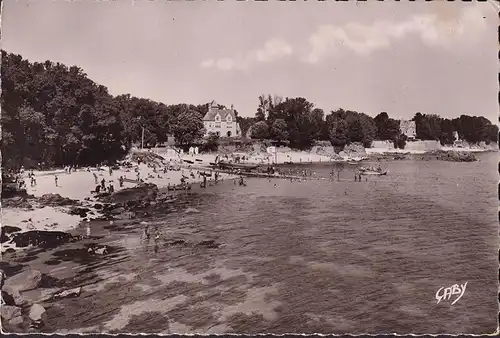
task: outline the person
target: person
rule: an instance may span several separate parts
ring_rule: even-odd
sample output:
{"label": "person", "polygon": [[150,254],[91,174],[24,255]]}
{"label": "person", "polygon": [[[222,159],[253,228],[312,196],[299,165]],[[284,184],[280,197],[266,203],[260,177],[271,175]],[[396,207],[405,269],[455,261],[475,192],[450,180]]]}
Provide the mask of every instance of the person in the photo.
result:
{"label": "person", "polygon": [[101,186],[104,191],[106,188],[105,184],[106,182],[104,178],[101,180]]}
{"label": "person", "polygon": [[98,177],[96,173],[93,173],[94,179],[95,180],[95,184],[98,184]]}
{"label": "person", "polygon": [[120,176],[119,181],[119,186],[122,187],[123,187],[124,180],[123,176]]}
{"label": "person", "polygon": [[101,187],[100,185],[97,185],[95,189],[96,194],[97,193],[100,193]]}
{"label": "person", "polygon": [[354,177],[356,183],[358,176],[356,173]]}
{"label": "person", "polygon": [[109,175],[112,176],[113,170],[111,164],[109,167]]}
{"label": "person", "polygon": [[110,183],[109,188],[109,193],[114,193],[114,187],[112,183]]}
{"label": "person", "polygon": [[35,183],[35,179],[34,176],[31,176],[31,187],[34,187]]}
{"label": "person", "polygon": [[55,186],[58,187],[58,178],[56,174],[54,177],[55,182]]}

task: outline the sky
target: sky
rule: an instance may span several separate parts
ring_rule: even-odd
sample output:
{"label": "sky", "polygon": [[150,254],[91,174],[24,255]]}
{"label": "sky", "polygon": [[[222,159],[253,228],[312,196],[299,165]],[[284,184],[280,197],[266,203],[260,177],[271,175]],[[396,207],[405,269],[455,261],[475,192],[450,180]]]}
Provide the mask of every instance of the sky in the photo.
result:
{"label": "sky", "polygon": [[438,114],[444,117],[455,117],[463,114],[484,116],[496,123],[498,119],[498,69],[497,10],[492,3],[436,2],[334,2],[300,1],[296,2],[176,1],[98,1],[4,0],[1,22],[3,50],[21,55],[31,61],[53,61],[81,67],[92,80],[107,87],[112,95],[128,93],[168,104],[186,103],[201,104],[214,100],[227,106],[233,105],[242,116],[255,116],[259,94],[270,94],[285,97],[304,97],[326,112],[340,108],[355,110],[373,116],[385,110],[393,118],[409,119],[417,112]]}

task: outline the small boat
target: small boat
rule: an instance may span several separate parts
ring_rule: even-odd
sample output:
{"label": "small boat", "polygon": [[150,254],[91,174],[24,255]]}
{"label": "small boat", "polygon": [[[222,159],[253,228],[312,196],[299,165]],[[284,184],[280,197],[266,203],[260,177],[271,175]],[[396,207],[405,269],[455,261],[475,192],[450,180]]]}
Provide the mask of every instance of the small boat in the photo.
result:
{"label": "small boat", "polygon": [[388,171],[387,170],[383,171],[377,171],[365,170],[367,171],[363,171],[359,174],[364,175],[386,175]]}
{"label": "small boat", "polygon": [[168,186],[168,191],[178,191],[187,190],[191,190],[191,186],[189,185],[178,185],[174,186]]}
{"label": "small boat", "polygon": [[194,164],[194,162],[189,160],[182,160],[185,162],[190,164]]}

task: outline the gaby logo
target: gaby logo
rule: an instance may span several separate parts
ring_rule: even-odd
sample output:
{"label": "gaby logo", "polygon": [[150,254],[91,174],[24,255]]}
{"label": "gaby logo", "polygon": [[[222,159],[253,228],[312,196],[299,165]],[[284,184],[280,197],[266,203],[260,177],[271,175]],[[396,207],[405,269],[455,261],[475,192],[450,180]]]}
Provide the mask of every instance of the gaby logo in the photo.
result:
{"label": "gaby logo", "polygon": [[467,283],[467,281],[465,284],[461,285],[455,284],[450,287],[444,288],[446,287],[441,287],[436,293],[435,297],[437,301],[437,304],[439,304],[441,300],[448,300],[454,295],[459,295],[450,305],[454,305],[463,295],[466,289]]}

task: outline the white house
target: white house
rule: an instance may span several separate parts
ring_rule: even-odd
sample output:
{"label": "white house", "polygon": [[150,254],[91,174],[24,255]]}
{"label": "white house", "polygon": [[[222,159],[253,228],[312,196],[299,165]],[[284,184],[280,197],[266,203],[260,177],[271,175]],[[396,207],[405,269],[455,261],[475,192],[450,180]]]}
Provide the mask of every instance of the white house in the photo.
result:
{"label": "white house", "polygon": [[231,109],[219,109],[217,103],[214,101],[212,101],[209,106],[209,110],[203,119],[204,125],[206,131],[204,136],[208,136],[211,132],[221,137],[241,137],[241,130],[234,111],[233,106],[231,106]]}
{"label": "white house", "polygon": [[400,128],[402,133],[407,136],[407,138],[411,140],[416,138],[416,125],[415,121],[400,120]]}

